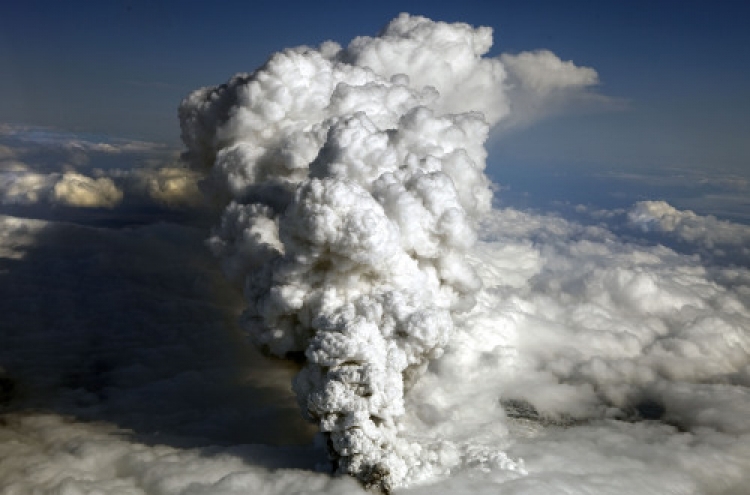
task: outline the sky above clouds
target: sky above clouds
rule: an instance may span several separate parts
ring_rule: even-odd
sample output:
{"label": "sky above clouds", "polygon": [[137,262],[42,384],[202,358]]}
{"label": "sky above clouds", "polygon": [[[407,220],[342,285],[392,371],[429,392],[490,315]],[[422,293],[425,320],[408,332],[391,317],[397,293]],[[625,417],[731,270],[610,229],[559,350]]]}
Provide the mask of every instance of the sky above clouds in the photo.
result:
{"label": "sky above clouds", "polygon": [[542,1],[508,2],[331,2],[178,2],[168,1],[56,2],[36,1],[9,3],[0,19],[0,121],[54,126],[73,131],[93,131],[178,144],[175,107],[190,90],[257,67],[275,50],[303,44],[316,45],[329,39],[343,43],[360,34],[375,34],[386,22],[403,10],[441,20],[491,26],[494,30],[493,55],[548,48],[564,60],[595,68],[599,75],[599,92],[613,98],[609,105],[588,106],[490,145],[499,164],[547,166],[576,165],[590,168],[673,167],[746,172],[750,146],[745,138],[750,132],[750,36],[744,26],[750,8],[743,2],[673,1],[649,2]]}

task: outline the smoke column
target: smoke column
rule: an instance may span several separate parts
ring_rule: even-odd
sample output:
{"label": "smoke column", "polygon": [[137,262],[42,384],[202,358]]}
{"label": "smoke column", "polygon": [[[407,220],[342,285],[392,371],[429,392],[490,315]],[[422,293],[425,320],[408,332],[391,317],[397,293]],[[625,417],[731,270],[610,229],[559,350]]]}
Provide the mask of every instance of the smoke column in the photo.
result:
{"label": "smoke column", "polygon": [[[483,58],[492,44],[492,30],[401,14],[376,37],[357,37],[345,48],[329,41],[317,48],[299,47],[277,53],[252,74],[239,74],[220,86],[196,90],[182,102],[179,112],[187,160],[208,172],[210,191],[226,207],[209,243],[228,276],[243,283],[247,305],[241,323],[256,346],[273,355],[302,361],[304,365],[293,384],[302,413],[325,434],[336,472],[355,475],[365,486],[389,490],[425,476],[438,455],[409,440],[398,421],[404,412],[404,394],[432,359],[440,355],[454,332],[454,315],[471,309],[482,283],[464,258],[474,241],[479,218],[490,209],[491,191],[484,173],[486,153],[484,146],[490,127],[511,113],[506,65],[501,58]],[[553,67],[569,85],[587,85],[596,82],[591,70],[561,63]],[[532,70],[529,77],[548,94],[555,83],[539,70]],[[535,63],[554,54],[527,54]]]}

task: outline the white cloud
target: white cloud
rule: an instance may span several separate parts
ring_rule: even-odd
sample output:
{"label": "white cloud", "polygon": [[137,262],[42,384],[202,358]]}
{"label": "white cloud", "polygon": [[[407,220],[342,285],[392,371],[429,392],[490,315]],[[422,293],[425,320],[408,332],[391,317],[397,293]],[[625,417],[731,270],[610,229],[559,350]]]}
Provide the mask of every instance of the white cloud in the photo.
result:
{"label": "white cloud", "polygon": [[57,179],[60,176],[29,173],[25,173],[9,172],[0,174],[0,201],[3,204],[34,204],[46,200]]}
{"label": "white cloud", "polygon": [[[176,152],[154,143],[115,139],[97,140],[50,129],[22,126],[8,126],[0,136],[7,144],[0,144],[0,204],[26,207],[26,215],[51,216],[44,207],[59,205],[76,208],[134,208],[155,206],[177,210],[204,206],[205,201],[198,185],[202,177],[200,173],[186,169],[180,162]],[[56,211],[54,216],[59,216],[62,212]]]}
{"label": "white cloud", "polygon": [[499,123],[499,130],[507,130],[518,126],[523,127],[563,111],[577,108],[586,110],[619,109],[624,108],[625,102],[592,91],[599,83],[599,77],[595,69],[575,65],[572,61],[564,61],[548,50],[525,51],[517,54],[503,54],[498,58],[507,71],[506,90],[509,103],[509,116]]}
{"label": "white cloud", "polygon": [[[259,348],[277,356],[305,359],[293,385],[304,416],[318,424],[328,444],[335,470],[387,491],[464,470],[490,470],[507,482],[525,474],[523,462],[505,453],[509,437],[500,397],[544,422],[568,423],[649,415],[647,406],[659,387],[679,380],[692,384],[721,382],[746,367],[750,341],[744,329],[749,321],[744,302],[689,259],[662,247],[642,248],[625,244],[605,227],[583,227],[556,217],[542,217],[511,210],[492,211],[487,242],[472,252],[478,221],[490,211],[490,186],[483,174],[489,125],[521,126],[574,102],[604,100],[588,90],[599,81],[595,72],[543,51],[484,58],[492,42],[490,30],[402,14],[375,37],[357,37],[345,49],[334,43],[284,50],[250,75],[237,75],[224,85],[194,91],[180,105],[181,132],[193,166],[210,174],[214,195],[228,206],[209,243],[232,279],[243,280],[247,305],[241,324]],[[678,409],[663,401],[653,408],[671,415]]]}
{"label": "white cloud", "polygon": [[543,97],[554,91],[585,88],[599,83],[597,72],[591,68],[577,66],[570,61],[564,61],[548,50],[539,50],[531,52],[522,52],[516,55],[508,54],[502,54],[501,60],[508,70],[515,78],[518,85],[525,90],[533,93],[538,97]]}
{"label": "white cloud", "polygon": [[115,206],[121,201],[123,194],[109,178],[93,178],[75,173],[53,174],[43,174],[20,172],[6,172],[0,174],[0,203],[7,205],[35,205],[39,203],[59,204],[76,207],[100,207],[111,208]]}
{"label": "white cloud", "polygon": [[700,265],[697,257],[679,254],[664,247],[627,243],[603,227],[585,227],[562,218],[496,209],[481,231],[483,240],[471,256],[486,285],[474,310],[457,324],[457,334],[446,352],[410,393],[408,427],[417,434],[445,441],[471,439],[478,444],[503,445],[508,456],[523,459],[528,475],[511,481],[491,469],[464,472],[425,489],[461,492],[546,493],[553,489],[581,493],[633,493],[633,478],[638,478],[638,493],[663,493],[667,486],[683,493],[740,493],[746,484],[750,453],[743,440],[748,434],[750,351],[750,270],[740,268],[724,271],[725,279],[717,279],[714,267]]}
{"label": "white cloud", "polygon": [[115,185],[111,179],[104,177],[94,179],[75,173],[65,173],[54,185],[51,196],[53,201],[70,206],[83,207],[105,207],[112,208],[122,200],[123,194]]}
{"label": "white cloud", "polygon": [[453,333],[453,314],[470,309],[481,283],[463,256],[474,242],[476,219],[490,208],[491,192],[484,174],[488,126],[508,114],[501,61],[482,57],[492,44],[490,29],[442,23],[403,14],[389,24],[378,37],[358,37],[345,49],[329,42],[317,50],[302,46],[273,55],[265,66],[249,76],[239,75],[220,87],[196,90],[180,106],[182,135],[195,167],[210,170],[217,196],[229,203],[210,243],[234,278],[245,278],[247,304],[242,323],[256,345],[277,356],[304,355],[307,362],[293,384],[304,414],[319,425],[326,437],[338,472],[352,474],[368,485],[390,490],[440,469],[440,453],[402,436],[399,418],[403,415],[404,390],[434,356],[439,355]]}
{"label": "white cloud", "polygon": [[723,249],[733,249],[746,258],[750,258],[750,226],[719,219],[712,215],[699,215],[690,210],[679,210],[664,201],[641,201],[632,207],[628,213],[628,220],[632,226],[646,232],[654,232],[667,234],[675,237],[681,241],[697,245],[708,250],[716,252]]}
{"label": "white cloud", "polygon": [[131,200],[146,202],[152,202],[159,205],[177,208],[182,207],[194,207],[203,206],[205,199],[198,185],[202,178],[200,173],[170,164],[158,163],[156,168],[147,167],[128,169],[118,169],[98,172],[119,183]]}

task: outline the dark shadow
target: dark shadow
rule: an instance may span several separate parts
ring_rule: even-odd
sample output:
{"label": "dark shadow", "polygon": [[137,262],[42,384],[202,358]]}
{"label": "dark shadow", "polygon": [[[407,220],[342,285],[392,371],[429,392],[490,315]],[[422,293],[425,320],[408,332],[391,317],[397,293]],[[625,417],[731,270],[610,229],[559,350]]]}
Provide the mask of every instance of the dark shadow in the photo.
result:
{"label": "dark shadow", "polygon": [[207,455],[232,452],[259,466],[311,468],[325,459],[324,453],[311,450],[314,429],[303,420],[289,386],[295,370],[285,363],[260,356],[243,337],[235,322],[243,302],[238,291],[225,282],[217,263],[203,246],[207,231],[184,224],[155,223],[118,229],[0,218],[0,414],[52,413],[85,422],[105,422],[118,426],[131,440],[151,445],[160,444],[205,451]]}

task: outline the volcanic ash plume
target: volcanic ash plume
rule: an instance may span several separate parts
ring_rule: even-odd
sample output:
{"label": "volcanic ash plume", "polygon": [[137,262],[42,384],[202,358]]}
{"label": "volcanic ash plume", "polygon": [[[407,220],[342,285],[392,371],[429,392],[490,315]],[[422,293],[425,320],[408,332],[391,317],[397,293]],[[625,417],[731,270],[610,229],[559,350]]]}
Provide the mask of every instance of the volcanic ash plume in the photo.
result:
{"label": "volcanic ash plume", "polygon": [[254,343],[273,355],[303,360],[304,367],[293,383],[304,416],[318,423],[328,443],[335,469],[385,491],[408,483],[429,468],[431,454],[409,439],[398,423],[404,411],[404,394],[432,358],[439,356],[454,331],[453,315],[470,309],[482,284],[463,256],[474,242],[477,219],[490,209],[491,191],[483,172],[486,154],[483,145],[491,125],[508,115],[504,66],[499,58],[482,58],[493,42],[491,29],[441,23],[402,14],[377,37],[358,37],[345,48],[328,41],[318,48],[300,47],[277,53],[252,74],[235,76],[224,85],[194,91],[180,106],[182,137],[193,165],[209,170],[211,194],[228,205],[209,242],[213,251],[222,258],[227,275],[244,283],[247,305],[241,321]]}

